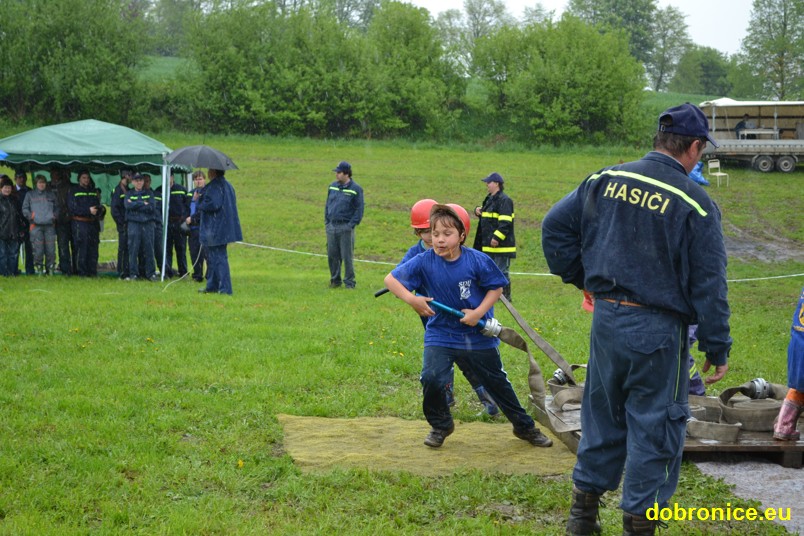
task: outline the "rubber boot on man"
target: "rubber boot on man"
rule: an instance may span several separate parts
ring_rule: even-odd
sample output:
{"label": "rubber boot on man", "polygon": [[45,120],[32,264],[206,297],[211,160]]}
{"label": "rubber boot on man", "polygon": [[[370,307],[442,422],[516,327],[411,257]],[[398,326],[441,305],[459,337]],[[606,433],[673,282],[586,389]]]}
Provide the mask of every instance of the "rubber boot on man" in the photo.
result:
{"label": "rubber boot on man", "polygon": [[601,495],[584,492],[573,486],[572,495],[573,502],[570,509],[570,513],[566,529],[566,535],[579,536],[601,534],[601,526],[599,522],[599,508],[601,504]]}

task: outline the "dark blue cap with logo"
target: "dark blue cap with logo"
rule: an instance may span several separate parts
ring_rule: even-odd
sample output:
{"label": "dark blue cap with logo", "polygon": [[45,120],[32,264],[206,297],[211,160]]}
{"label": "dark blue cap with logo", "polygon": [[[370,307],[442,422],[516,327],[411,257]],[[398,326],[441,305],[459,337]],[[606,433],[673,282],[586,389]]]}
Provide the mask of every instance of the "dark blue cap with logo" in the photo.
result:
{"label": "dark blue cap with logo", "polygon": [[718,143],[713,139],[709,132],[709,128],[707,119],[703,112],[696,106],[688,103],[667,109],[659,117],[659,123],[658,130],[665,132],[681,135],[695,137],[704,137],[715,147],[719,147]]}
{"label": "dark blue cap with logo", "polygon": [[333,169],[334,172],[351,173],[351,165],[346,161],[341,161],[335,169]]}
{"label": "dark blue cap with logo", "polygon": [[499,173],[495,172],[494,172],[485,178],[481,180],[486,183],[495,182],[501,184],[505,183],[503,178]]}

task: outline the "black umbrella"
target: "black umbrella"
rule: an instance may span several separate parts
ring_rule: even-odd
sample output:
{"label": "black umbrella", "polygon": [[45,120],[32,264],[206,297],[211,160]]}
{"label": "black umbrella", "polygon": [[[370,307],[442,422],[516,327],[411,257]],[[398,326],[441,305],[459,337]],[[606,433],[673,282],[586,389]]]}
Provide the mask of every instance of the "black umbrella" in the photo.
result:
{"label": "black umbrella", "polygon": [[231,159],[225,154],[217,150],[205,145],[194,145],[180,148],[167,155],[166,159],[169,164],[179,164],[196,168],[206,168],[223,170],[234,169],[239,169]]}

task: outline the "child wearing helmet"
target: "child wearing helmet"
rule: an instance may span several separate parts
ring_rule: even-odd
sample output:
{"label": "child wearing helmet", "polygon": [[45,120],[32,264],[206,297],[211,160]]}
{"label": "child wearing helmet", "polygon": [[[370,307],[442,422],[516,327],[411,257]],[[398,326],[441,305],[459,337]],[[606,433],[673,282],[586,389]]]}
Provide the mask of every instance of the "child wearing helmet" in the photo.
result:
{"label": "child wearing helmet", "polygon": [[[435,204],[430,213],[433,248],[397,267],[385,277],[386,287],[395,295],[407,303],[421,316],[429,317],[424,340],[424,360],[421,380],[423,387],[423,412],[432,429],[423,443],[437,449],[454,430],[454,424],[445,395],[445,389],[450,380],[450,373],[456,360],[462,358],[471,363],[476,374],[512,424],[514,435],[536,446],[549,447],[553,442],[537,429],[533,420],[520,404],[503,368],[498,347],[499,338],[483,336],[476,327],[479,319],[493,319],[493,306],[502,293],[502,289],[508,282],[494,262],[487,255],[462,245],[467,237],[469,217],[461,207]],[[431,309],[428,302],[434,299],[465,314],[461,319]],[[424,286],[432,297],[418,296],[411,291]]]}
{"label": "child wearing helmet", "polygon": [[[434,199],[423,199],[416,202],[411,209],[411,226],[419,239],[415,245],[411,247],[397,266],[400,266],[414,257],[432,248],[432,238],[430,226],[430,212],[433,206],[439,204]],[[494,401],[480,382],[469,363],[462,359],[456,359],[456,364],[472,387],[488,415],[495,416],[499,414],[499,409]],[[455,402],[453,393],[454,379],[454,371],[451,371],[450,377],[445,394],[449,406],[453,406]],[[415,293],[422,296],[430,296],[426,288],[416,288]],[[425,329],[429,318],[425,316],[419,316]]]}

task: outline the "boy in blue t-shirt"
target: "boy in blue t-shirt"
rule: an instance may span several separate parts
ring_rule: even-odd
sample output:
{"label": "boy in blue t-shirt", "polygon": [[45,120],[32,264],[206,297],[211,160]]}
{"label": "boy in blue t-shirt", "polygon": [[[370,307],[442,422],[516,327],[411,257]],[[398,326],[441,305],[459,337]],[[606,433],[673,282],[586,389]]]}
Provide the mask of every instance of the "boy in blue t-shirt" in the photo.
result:
{"label": "boy in blue t-shirt", "polygon": [[[494,262],[486,254],[463,246],[468,224],[468,213],[463,222],[454,208],[446,205],[434,205],[430,214],[433,248],[415,257],[392,271],[385,279],[386,287],[395,295],[407,303],[421,316],[431,317],[427,324],[424,342],[424,360],[421,380],[423,387],[423,412],[432,429],[425,440],[424,444],[437,449],[454,430],[453,419],[446,401],[445,391],[455,359],[461,357],[471,364],[478,377],[513,425],[513,435],[536,446],[549,447],[553,442],[537,429],[533,420],[520,404],[503,368],[498,347],[499,338],[483,336],[476,327],[479,320],[493,318],[493,306],[502,293],[502,289],[508,282]],[[433,311],[427,303],[434,299],[465,314],[461,319],[445,313]],[[432,297],[418,296],[409,289],[427,288]]]}
{"label": "boy in blue t-shirt", "polygon": [[[438,205],[437,201],[430,199],[423,199],[416,202],[411,209],[411,225],[418,239],[415,245],[410,248],[397,266],[400,266],[418,255],[432,248],[432,238],[430,226],[430,212],[433,206]],[[472,387],[488,415],[493,417],[499,415],[499,409],[472,369],[471,364],[467,363],[462,357],[454,361]],[[454,372],[451,372],[449,381],[445,390],[448,405],[453,406],[455,402],[453,391],[454,383]],[[430,296],[426,288],[418,288],[413,290],[418,295]],[[422,315],[420,318],[425,329],[430,318]]]}

